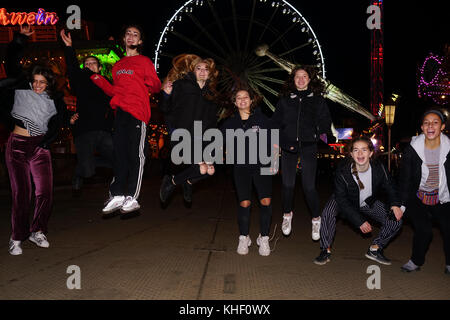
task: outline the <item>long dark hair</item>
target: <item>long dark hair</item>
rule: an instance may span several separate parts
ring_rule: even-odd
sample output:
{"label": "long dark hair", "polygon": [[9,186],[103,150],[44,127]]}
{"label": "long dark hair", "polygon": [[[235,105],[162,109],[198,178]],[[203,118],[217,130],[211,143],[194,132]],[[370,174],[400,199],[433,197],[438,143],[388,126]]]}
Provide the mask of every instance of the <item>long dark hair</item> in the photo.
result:
{"label": "long dark hair", "polygon": [[[375,149],[373,144],[370,138],[366,136],[360,136],[355,138],[349,143],[348,148],[349,153],[353,152],[354,144],[357,142],[362,142],[366,143],[370,151],[373,152]],[[351,169],[352,173],[355,177],[358,183],[360,190],[364,189],[364,186],[359,177],[358,171],[356,167],[356,163],[352,157],[350,157],[351,159]]]}
{"label": "long dark hair", "polygon": [[252,89],[248,86],[243,86],[236,88],[232,93],[231,98],[231,102],[233,106],[233,110],[235,106],[235,103],[238,92],[243,91],[247,91],[252,102],[250,106],[250,114],[252,114],[259,103],[261,99],[261,97]]}
{"label": "long dark hair", "polygon": [[297,90],[294,80],[296,72],[300,70],[304,70],[309,76],[311,80],[307,88],[316,95],[320,95],[323,94],[325,88],[323,83],[317,76],[317,69],[311,66],[307,65],[297,65],[290,73],[281,90],[281,96],[287,96],[291,93]]}
{"label": "long dark hair", "polygon": [[30,82],[33,82],[35,74],[36,75],[40,75],[44,77],[46,79],[47,83],[46,93],[50,96],[49,97],[53,99],[55,95],[56,91],[56,77],[54,73],[49,67],[37,64],[31,67],[30,78]]}

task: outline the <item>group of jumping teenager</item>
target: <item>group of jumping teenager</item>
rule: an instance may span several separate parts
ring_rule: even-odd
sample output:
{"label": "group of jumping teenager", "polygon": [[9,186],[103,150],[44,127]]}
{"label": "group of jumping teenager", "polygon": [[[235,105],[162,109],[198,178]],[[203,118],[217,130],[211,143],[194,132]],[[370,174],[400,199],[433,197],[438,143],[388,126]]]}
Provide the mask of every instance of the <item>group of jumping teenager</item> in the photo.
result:
{"label": "group of jumping teenager", "polygon": [[[201,136],[196,136],[193,123],[200,121],[203,130],[218,128],[225,134],[226,130],[255,131],[258,142],[253,141],[260,149],[262,136],[267,140],[267,148],[273,148],[279,157],[282,186],[281,194],[283,219],[281,229],[285,236],[290,236],[294,214],[294,196],[299,157],[301,161],[300,174],[304,196],[312,217],[312,240],[320,242],[320,253],[313,262],[321,266],[330,261],[338,214],[366,235],[374,230],[369,221],[376,220],[382,227],[368,248],[365,257],[388,266],[391,262],[382,251],[399,231],[404,217],[411,221],[414,233],[411,259],[400,268],[408,272],[420,270],[432,238],[432,222],[436,219],[442,232],[446,264],[445,273],[450,275],[450,159],[450,139],[443,133],[446,119],[440,110],[430,109],[421,118],[421,134],[414,137],[404,152],[398,183],[394,181],[382,163],[374,157],[375,150],[371,140],[364,136],[355,137],[349,144],[348,157],[341,161],[334,175],[334,190],[322,211],[316,186],[318,144],[321,134],[331,136],[332,119],[323,95],[323,87],[314,69],[308,66],[298,66],[293,69],[284,85],[272,117],[267,117],[258,105],[259,97],[246,83],[236,83],[229,102],[233,107],[224,121],[218,122],[217,84],[218,70],[213,59],[186,53],[174,58],[172,67],[162,85],[150,59],[142,54],[144,39],[142,29],[137,24],[125,27],[121,38],[126,54],[112,69],[112,84],[100,74],[100,62],[94,57],[84,58],[84,70],[77,68],[71,37],[62,30],[61,37],[65,45],[70,85],[77,94],[77,114],[70,119],[70,125],[78,124],[84,128],[75,142],[80,166],[73,177],[75,182],[94,173],[95,166],[88,156],[99,148],[112,157],[113,177],[109,190],[109,199],[101,213],[106,217],[119,210],[124,216],[141,208],[138,202],[142,182],[146,151],[146,127],[151,117],[149,95],[161,93],[159,108],[164,114],[170,136],[181,129],[190,133],[191,145],[206,146]],[[12,231],[9,248],[11,255],[22,254],[21,243],[28,239],[40,247],[50,247],[46,237],[48,220],[51,212],[53,186],[50,145],[64,121],[65,106],[61,95],[56,89],[54,72],[46,65],[34,65],[29,73],[23,70],[19,60],[27,39],[34,32],[28,27],[22,27],[8,49],[7,78],[0,81],[2,97],[2,110],[9,108],[11,134],[7,142],[6,159],[12,189]],[[259,202],[259,234],[256,240],[261,256],[271,255],[269,236],[272,217],[272,175],[262,170],[269,165],[249,160],[250,143],[247,139],[242,150],[226,150],[236,157],[239,152],[245,152],[244,162],[233,161],[233,178],[237,199],[238,242],[237,253],[246,256],[252,243],[249,233],[252,189],[256,189]],[[159,192],[161,202],[167,205],[177,186],[181,186],[185,203],[192,204],[193,184],[214,174],[216,163],[194,157],[196,150],[192,147],[188,161],[176,167],[172,174],[163,177]],[[97,108],[97,117],[104,121],[108,103],[114,114],[113,135],[107,129],[89,128],[89,117],[93,117]],[[31,178],[35,186],[34,217],[30,227],[28,220],[32,189]],[[278,130],[279,141],[272,141],[259,133],[263,130]]]}

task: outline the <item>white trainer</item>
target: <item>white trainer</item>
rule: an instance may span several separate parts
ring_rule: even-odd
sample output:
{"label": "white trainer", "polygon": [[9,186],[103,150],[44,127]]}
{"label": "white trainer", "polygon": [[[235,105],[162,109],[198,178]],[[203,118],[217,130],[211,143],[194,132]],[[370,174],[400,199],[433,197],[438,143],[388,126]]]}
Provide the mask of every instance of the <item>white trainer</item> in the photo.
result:
{"label": "white trainer", "polygon": [[269,237],[267,236],[261,236],[261,234],[260,234],[257,239],[257,244],[259,247],[259,254],[262,256],[269,256],[271,251],[269,243]]}
{"label": "white trainer", "polygon": [[49,247],[49,243],[47,240],[46,236],[40,231],[36,232],[32,232],[30,236],[29,235],[29,240],[36,244],[38,246],[43,248],[47,248]]}
{"label": "white trainer", "polygon": [[123,205],[120,210],[123,213],[127,213],[135,211],[139,209],[140,207],[139,202],[138,204],[137,200],[130,196],[127,196],[124,202],[123,201]]}
{"label": "white trainer", "polygon": [[103,209],[102,211],[104,214],[108,214],[113,212],[121,208],[122,208],[123,205],[125,200],[125,196],[115,196],[111,198]]}
{"label": "white trainer", "polygon": [[285,236],[288,236],[291,232],[291,227],[293,214],[292,212],[288,214],[284,214],[283,217],[282,227],[282,231]]}
{"label": "white trainer", "polygon": [[250,249],[248,249],[251,244],[251,240],[249,236],[245,236],[241,235],[240,237],[239,235],[239,242],[237,250],[237,253],[241,255],[245,255],[248,254],[249,250]]}
{"label": "white trainer", "polygon": [[12,255],[20,255],[22,254],[21,241],[18,241],[10,239],[9,242],[9,253]]}
{"label": "white trainer", "polygon": [[312,220],[312,238],[315,242],[316,241],[320,239],[320,231],[321,223],[321,219],[320,216],[318,220]]}

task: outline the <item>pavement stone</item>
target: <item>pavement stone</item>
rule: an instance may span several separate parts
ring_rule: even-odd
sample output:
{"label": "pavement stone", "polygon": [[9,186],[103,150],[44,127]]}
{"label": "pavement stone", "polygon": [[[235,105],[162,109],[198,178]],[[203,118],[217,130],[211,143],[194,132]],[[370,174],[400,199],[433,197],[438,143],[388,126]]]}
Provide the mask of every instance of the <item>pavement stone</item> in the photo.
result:
{"label": "pavement stone", "polygon": [[[50,220],[48,237],[51,248],[42,250],[29,241],[23,243],[24,254],[20,256],[9,256],[7,244],[10,234],[10,196],[8,192],[0,192],[0,299],[7,300],[218,300],[448,300],[450,296],[450,276],[444,274],[444,259],[441,236],[437,227],[433,230],[434,238],[427,255],[427,261],[420,272],[408,274],[400,272],[400,266],[408,260],[411,250],[412,230],[409,224],[405,222],[400,235],[386,248],[385,253],[393,262],[391,266],[378,265],[364,257],[371,238],[362,236],[343,220],[338,220],[336,237],[330,263],[319,267],[312,262],[319,252],[319,243],[311,240],[311,218],[305,206],[299,180],[297,184],[296,205],[292,233],[288,238],[281,234],[281,222],[280,177],[274,177],[274,187],[271,252],[269,257],[259,256],[256,241],[258,234],[258,205],[252,207],[250,235],[253,242],[248,255],[242,257],[236,253],[238,234],[235,193],[228,172],[219,171],[216,175],[195,185],[194,202],[190,209],[184,207],[180,188],[174,195],[169,206],[163,210],[159,202],[158,192],[161,179],[159,175],[147,176],[144,180],[139,201],[142,207],[140,217],[122,221],[119,216],[106,220],[100,214],[108,189],[108,182],[86,185],[81,198],[72,198],[70,187],[58,186],[54,192],[54,208]],[[66,285],[70,275],[66,270],[72,264],[81,268],[81,290],[69,290]],[[381,288],[371,290],[366,286],[371,273],[367,272],[368,266],[379,266],[381,273]],[[320,175],[318,183],[323,206],[331,192],[329,177]]]}

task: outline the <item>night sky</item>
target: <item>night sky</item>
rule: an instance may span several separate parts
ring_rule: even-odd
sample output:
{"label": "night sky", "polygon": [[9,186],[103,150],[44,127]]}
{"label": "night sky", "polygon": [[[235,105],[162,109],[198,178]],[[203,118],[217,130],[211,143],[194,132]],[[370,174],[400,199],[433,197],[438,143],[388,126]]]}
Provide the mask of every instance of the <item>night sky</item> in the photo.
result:
{"label": "night sky", "polygon": [[[442,6],[444,2],[434,0],[418,2],[394,1],[390,0],[384,3],[384,34],[385,98],[395,91],[403,96],[396,115],[396,122],[393,127],[393,138],[415,134],[417,120],[427,104],[416,97],[416,70],[430,52],[441,54],[445,43],[449,43],[448,35],[449,25],[448,12]],[[296,7],[309,22],[321,44],[327,67],[327,78],[333,83],[368,106],[370,90],[370,32],[366,26],[368,1],[313,1],[291,0],[291,4]],[[81,9],[82,19],[95,22],[95,38],[102,41],[110,36],[117,37],[121,26],[129,22],[134,22],[144,27],[147,39],[144,53],[153,59],[155,46],[166,22],[185,1],[177,0],[166,0],[162,2],[148,1],[146,7],[142,1],[123,1],[118,5],[111,1],[87,1],[77,2]],[[21,6],[26,8],[44,7],[47,11],[56,10],[62,22],[67,20],[66,7],[74,2],[62,0],[58,5],[34,2],[32,6]],[[336,105],[331,105],[333,117],[348,117],[353,115],[361,122],[367,121],[361,116],[341,109]],[[160,77],[164,77],[168,71],[161,70]]]}

